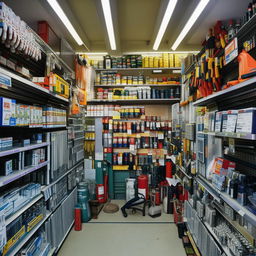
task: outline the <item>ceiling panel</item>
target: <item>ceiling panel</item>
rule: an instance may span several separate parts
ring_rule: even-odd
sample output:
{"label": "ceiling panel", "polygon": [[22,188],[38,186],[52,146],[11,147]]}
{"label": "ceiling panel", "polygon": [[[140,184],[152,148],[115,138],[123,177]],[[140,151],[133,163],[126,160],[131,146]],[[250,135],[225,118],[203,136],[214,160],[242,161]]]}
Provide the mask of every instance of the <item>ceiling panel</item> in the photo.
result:
{"label": "ceiling panel", "polygon": [[161,0],[117,0],[118,7],[119,31],[121,40],[150,40],[151,38],[159,8]]}
{"label": "ceiling panel", "polygon": [[94,0],[68,0],[68,2],[73,13],[77,18],[83,30],[84,30],[88,37],[90,41],[93,41],[104,40],[104,36],[103,29],[101,25],[100,21],[97,17],[97,12]]}
{"label": "ceiling panel", "polygon": [[[152,45],[155,39],[155,31],[159,24],[159,20],[158,16],[161,9],[161,5],[165,0],[115,0],[118,13],[117,18],[118,28],[122,51],[152,51]],[[98,16],[96,1],[101,0],[58,0],[73,25],[84,42],[89,41],[90,47],[90,51],[106,51],[106,40],[105,28]],[[201,16],[178,48],[177,50],[196,50],[200,48],[209,28],[213,26],[217,20],[226,20],[237,17],[242,17],[246,12],[247,7],[250,0],[211,0]],[[65,27],[48,4],[46,0],[4,0],[4,2],[12,8],[16,14],[26,21],[33,29],[37,30],[37,21],[42,20],[46,20],[54,30],[59,37],[63,37],[78,51],[85,51],[86,47],[79,47],[69,33]],[[159,49],[161,51],[166,51],[171,50],[171,46],[184,26],[197,4],[201,0],[179,0]]]}

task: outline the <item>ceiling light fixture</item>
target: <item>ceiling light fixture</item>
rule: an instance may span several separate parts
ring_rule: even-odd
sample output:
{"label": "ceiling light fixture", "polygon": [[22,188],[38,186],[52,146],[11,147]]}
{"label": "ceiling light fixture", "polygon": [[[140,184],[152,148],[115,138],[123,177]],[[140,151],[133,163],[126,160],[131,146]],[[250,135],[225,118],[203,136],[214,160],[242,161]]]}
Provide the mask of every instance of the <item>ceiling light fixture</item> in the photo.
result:
{"label": "ceiling light fixture", "polygon": [[169,0],[169,2],[168,4],[163,18],[156,38],[153,46],[153,50],[158,50],[160,44],[165,32],[172,15],[174,10],[177,3],[177,0]]}
{"label": "ceiling light fixture", "polygon": [[110,4],[109,0],[101,0],[102,7],[103,9],[104,17],[107,29],[109,41],[110,42],[110,46],[112,50],[116,50],[116,45],[114,31],[112,18]]}
{"label": "ceiling light fixture", "polygon": [[204,9],[207,5],[210,0],[201,0],[197,6],[184,27],[176,40],[172,46],[172,50],[176,50],[179,45],[181,42],[185,37],[200,15]]}
{"label": "ceiling light fixture", "polygon": [[71,23],[64,12],[59,4],[56,0],[47,0],[47,1],[51,6],[52,8],[61,20],[77,43],[80,46],[84,44],[83,42],[76,31]]}

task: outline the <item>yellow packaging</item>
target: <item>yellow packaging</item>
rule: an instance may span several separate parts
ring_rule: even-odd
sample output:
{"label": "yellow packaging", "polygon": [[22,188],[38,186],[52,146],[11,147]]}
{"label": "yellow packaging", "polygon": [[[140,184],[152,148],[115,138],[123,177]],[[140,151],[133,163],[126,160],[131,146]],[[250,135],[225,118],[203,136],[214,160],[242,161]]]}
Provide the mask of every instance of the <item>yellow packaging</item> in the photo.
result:
{"label": "yellow packaging", "polygon": [[66,98],[69,98],[69,87],[70,85],[66,81],[56,74],[51,74],[49,78],[49,82],[50,90],[51,90],[56,93]]}
{"label": "yellow packaging", "polygon": [[36,217],[31,221],[28,223],[27,228],[27,232],[29,232],[43,219],[44,215],[42,214],[40,214],[40,215]]}
{"label": "yellow packaging", "polygon": [[171,54],[170,52],[169,57],[169,67],[174,67],[174,54]]}
{"label": "yellow packaging", "polygon": [[3,249],[3,254],[1,255],[6,255],[12,246],[17,243],[20,239],[25,233],[25,226],[22,226],[22,227],[12,238],[8,240]]}
{"label": "yellow packaging", "polygon": [[149,66],[149,57],[147,56],[143,58],[144,62],[144,68],[148,68]]}
{"label": "yellow packaging", "polygon": [[164,68],[168,68],[169,66],[169,60],[168,56],[169,58],[168,53],[164,53],[162,54],[163,62],[163,66]]}
{"label": "yellow packaging", "polygon": [[153,57],[149,57],[149,67],[152,68],[154,67],[154,58]]}
{"label": "yellow packaging", "polygon": [[154,67],[154,68],[158,68],[159,66],[159,57],[154,57],[153,63]]}
{"label": "yellow packaging", "polygon": [[162,68],[163,66],[163,58],[161,56],[159,59],[159,67]]}

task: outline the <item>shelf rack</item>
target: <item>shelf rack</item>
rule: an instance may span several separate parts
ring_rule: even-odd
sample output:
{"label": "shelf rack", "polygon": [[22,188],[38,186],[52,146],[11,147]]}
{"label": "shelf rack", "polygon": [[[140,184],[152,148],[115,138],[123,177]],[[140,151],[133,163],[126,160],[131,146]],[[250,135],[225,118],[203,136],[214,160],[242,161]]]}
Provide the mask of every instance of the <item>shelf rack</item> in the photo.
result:
{"label": "shelf rack", "polygon": [[0,187],[4,186],[16,180],[17,180],[22,177],[39,169],[45,166],[50,162],[48,160],[41,163],[39,165],[35,166],[28,167],[23,170],[17,171],[13,171],[15,172],[7,176],[4,176],[0,177]]}
{"label": "shelf rack", "polygon": [[6,255],[7,256],[9,256],[16,255],[21,249],[30,239],[44,223],[50,216],[52,214],[49,212],[47,212],[46,215],[43,220],[36,225],[32,230],[21,239],[20,240]]}
{"label": "shelf rack", "polygon": [[24,212],[28,209],[38,201],[42,198],[43,198],[43,195],[40,193],[39,195],[33,198],[25,205],[12,215],[5,220],[5,224],[8,225],[12,222]]}
{"label": "shelf rack", "polygon": [[[32,90],[36,93],[38,94],[39,92],[43,94],[43,95],[55,100],[56,100],[61,103],[67,104],[69,101],[69,100],[50,91],[45,88],[42,87],[23,77],[5,69],[1,67],[0,68],[0,73],[4,75],[8,76],[17,81],[17,87],[20,87],[21,90],[26,89],[24,88],[25,86],[27,90]],[[12,88],[13,87],[6,89],[11,92]],[[20,84],[21,82],[21,86]]]}
{"label": "shelf rack", "polygon": [[96,68],[95,71],[131,71],[132,69],[132,71],[136,70],[134,71],[138,70],[136,71],[143,70],[181,70],[181,67],[170,67],[166,68],[116,68],[106,69],[102,69]]}
{"label": "shelf rack", "polygon": [[256,90],[255,86],[256,82],[256,77],[254,77],[238,84],[221,91],[214,93],[204,98],[198,100],[193,103],[193,106],[204,106],[215,103],[216,101],[217,103],[220,102],[225,103],[225,100],[228,98],[239,98],[239,93],[243,93],[243,94],[247,93],[247,94],[251,92],[255,92]]}
{"label": "shelf rack", "polygon": [[255,141],[256,139],[256,134],[247,134],[237,133],[221,132],[206,132],[202,131],[204,132],[198,132],[198,134],[203,134],[219,137],[224,137],[231,138],[242,139]]}
{"label": "shelf rack", "polygon": [[240,215],[253,225],[256,226],[256,215],[255,215],[251,212],[244,206],[240,204],[239,203],[238,201],[232,198],[227,194],[224,192],[218,191],[212,184],[201,177],[197,177],[196,180],[199,183],[216,199],[216,201],[220,202],[220,200],[222,200],[226,203],[232,208]]}
{"label": "shelf rack", "polygon": [[178,167],[178,168],[187,178],[192,179],[193,177],[186,173],[186,172],[185,168],[180,166],[177,164],[176,163],[176,167]]}
{"label": "shelf rack", "polygon": [[218,238],[215,234],[212,228],[207,222],[203,221],[203,223],[207,229],[208,231],[221,246],[222,250],[224,251],[227,256],[233,256],[233,255],[230,251],[228,247],[229,246],[222,245]]}
{"label": "shelf rack", "polygon": [[14,148],[4,151],[0,151],[0,157],[4,157],[5,156],[14,154],[22,152],[31,150],[47,146],[50,144],[48,142],[44,142],[44,143],[28,145],[29,146],[21,147]]}
{"label": "shelf rack", "polygon": [[89,100],[88,103],[91,104],[106,104],[110,103],[123,104],[127,105],[130,104],[134,105],[135,104],[157,104],[176,103],[180,101],[180,98],[175,98],[171,99],[129,99],[123,100],[119,99],[117,100],[97,99]]}
{"label": "shelf rack", "polygon": [[117,84],[105,85],[95,84],[94,87],[98,87],[107,88],[112,87],[116,88],[121,87],[179,87],[182,85],[180,84],[126,84],[128,85],[121,84]]}

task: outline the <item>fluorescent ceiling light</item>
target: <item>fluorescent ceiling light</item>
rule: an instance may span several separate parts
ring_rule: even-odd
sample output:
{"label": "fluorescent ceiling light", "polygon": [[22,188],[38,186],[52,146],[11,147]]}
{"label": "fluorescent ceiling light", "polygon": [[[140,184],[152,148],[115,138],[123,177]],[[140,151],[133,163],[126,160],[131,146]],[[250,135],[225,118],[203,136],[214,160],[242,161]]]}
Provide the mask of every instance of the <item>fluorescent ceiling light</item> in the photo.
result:
{"label": "fluorescent ceiling light", "polygon": [[153,50],[158,50],[160,44],[167,27],[172,15],[174,10],[177,3],[177,0],[169,0],[169,2],[166,9],[165,13],[160,26],[158,33],[153,46]]}
{"label": "fluorescent ceiling light", "polygon": [[83,42],[76,31],[71,23],[64,12],[59,4],[56,0],[47,0],[49,4],[50,4],[52,8],[61,20],[77,43],[78,45],[82,45],[84,44]]}
{"label": "fluorescent ceiling light", "polygon": [[210,0],[201,0],[192,14],[184,27],[176,40],[172,46],[172,50],[176,50],[176,49],[184,38],[191,28],[202,12]]}
{"label": "fluorescent ceiling light", "polygon": [[107,29],[110,45],[110,46],[112,50],[116,50],[116,45],[114,31],[112,17],[111,11],[110,4],[109,0],[101,0],[101,2],[103,10],[105,21]]}

